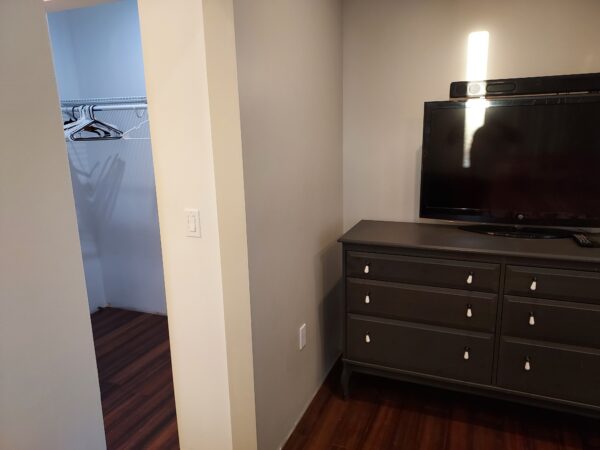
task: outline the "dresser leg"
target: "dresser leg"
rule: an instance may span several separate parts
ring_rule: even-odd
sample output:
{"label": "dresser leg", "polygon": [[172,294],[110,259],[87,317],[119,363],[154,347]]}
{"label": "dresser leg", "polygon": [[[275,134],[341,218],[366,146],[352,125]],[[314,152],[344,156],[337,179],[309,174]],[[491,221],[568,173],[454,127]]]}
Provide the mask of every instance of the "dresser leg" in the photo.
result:
{"label": "dresser leg", "polygon": [[349,383],[352,372],[351,368],[345,363],[343,363],[343,367],[342,371],[341,380],[343,396],[346,401],[349,397]]}

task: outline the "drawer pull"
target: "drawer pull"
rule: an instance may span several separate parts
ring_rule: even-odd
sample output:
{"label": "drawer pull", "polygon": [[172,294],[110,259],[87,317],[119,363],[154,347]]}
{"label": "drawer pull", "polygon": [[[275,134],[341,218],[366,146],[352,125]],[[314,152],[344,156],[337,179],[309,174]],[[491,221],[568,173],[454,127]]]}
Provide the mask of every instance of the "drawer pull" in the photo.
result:
{"label": "drawer pull", "polygon": [[472,307],[471,305],[467,305],[466,317],[469,318],[471,318],[473,315],[472,311]]}
{"label": "drawer pull", "polygon": [[531,365],[529,357],[526,357],[525,359],[524,370],[526,371],[530,371],[531,369]]}
{"label": "drawer pull", "polygon": [[366,334],[365,335],[365,343],[369,344],[371,341],[370,334],[368,333]]}
{"label": "drawer pull", "polygon": [[364,267],[364,272],[365,274],[369,274],[370,270],[370,265],[368,264],[367,263]]}
{"label": "drawer pull", "polygon": [[473,282],[473,272],[470,272],[468,276],[466,281],[468,285],[471,285]]}
{"label": "drawer pull", "polygon": [[470,348],[466,347],[465,348],[463,356],[464,360],[469,360],[470,358]]}
{"label": "drawer pull", "polygon": [[530,312],[529,317],[529,322],[528,322],[530,326],[534,326],[535,324],[535,317],[533,312]]}
{"label": "drawer pull", "polygon": [[370,299],[370,294],[368,294],[365,296],[364,303],[366,304],[370,304],[371,300]]}
{"label": "drawer pull", "polygon": [[537,281],[535,277],[534,277],[530,286],[530,290],[532,291],[536,291],[537,287]]}

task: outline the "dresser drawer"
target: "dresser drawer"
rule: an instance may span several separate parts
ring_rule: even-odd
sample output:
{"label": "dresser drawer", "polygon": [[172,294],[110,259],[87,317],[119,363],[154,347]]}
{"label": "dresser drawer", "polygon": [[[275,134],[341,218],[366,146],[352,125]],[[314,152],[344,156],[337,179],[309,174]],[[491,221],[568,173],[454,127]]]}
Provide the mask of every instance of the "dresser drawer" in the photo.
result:
{"label": "dresser drawer", "polygon": [[593,405],[600,405],[600,351],[578,347],[558,346],[551,346],[517,339],[503,338],[501,345],[498,369],[498,386],[524,392]]}
{"label": "dresser drawer", "polygon": [[379,319],[373,319],[349,315],[347,327],[347,357],[355,361],[375,364],[408,371],[480,383],[490,383],[492,367],[493,341],[492,335],[473,332],[465,332],[437,327]]}
{"label": "dresser drawer", "polygon": [[465,329],[493,332],[495,327],[496,310],[497,306],[496,295],[492,294],[451,289],[441,288],[348,278],[346,284],[346,292],[348,311],[352,313],[387,317],[414,322],[420,322]]}
{"label": "dresser drawer", "polygon": [[557,269],[548,269],[518,266],[507,266],[506,277],[506,294],[533,297],[592,302],[600,304],[600,273]]}
{"label": "dresser drawer", "polygon": [[499,284],[500,265],[496,264],[402,256],[371,253],[347,252],[346,263],[346,275],[350,277],[415,284],[463,289],[488,292],[497,292]]}
{"label": "dresser drawer", "polygon": [[504,302],[502,326],[502,335],[559,343],[600,348],[600,305],[519,297],[505,296]]}

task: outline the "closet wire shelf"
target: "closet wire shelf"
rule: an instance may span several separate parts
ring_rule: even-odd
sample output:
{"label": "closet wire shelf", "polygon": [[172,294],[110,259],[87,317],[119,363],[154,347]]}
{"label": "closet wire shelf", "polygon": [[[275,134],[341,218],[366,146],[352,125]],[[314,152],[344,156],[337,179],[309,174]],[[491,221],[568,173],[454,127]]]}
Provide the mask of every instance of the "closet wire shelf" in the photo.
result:
{"label": "closet wire shelf", "polygon": [[149,137],[133,137],[129,135],[133,131],[138,130],[148,122],[147,118],[124,132],[112,125],[97,118],[94,113],[108,111],[134,111],[137,118],[142,119],[147,112],[147,101],[145,97],[114,97],[112,98],[96,98],[65,100],[61,101],[61,113],[68,118],[64,123],[65,140],[70,141],[94,141],[130,139],[141,140],[149,140]]}

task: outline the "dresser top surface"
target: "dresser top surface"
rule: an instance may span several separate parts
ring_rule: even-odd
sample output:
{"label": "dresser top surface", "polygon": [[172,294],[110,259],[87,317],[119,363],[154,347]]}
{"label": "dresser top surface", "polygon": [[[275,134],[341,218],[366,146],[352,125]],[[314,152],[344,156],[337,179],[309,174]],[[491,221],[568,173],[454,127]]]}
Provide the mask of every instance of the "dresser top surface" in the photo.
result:
{"label": "dresser top surface", "polygon": [[600,248],[583,248],[577,245],[573,239],[530,239],[498,237],[462,230],[457,226],[441,224],[429,224],[362,220],[341,237],[339,241],[345,244],[370,245],[414,249],[464,252],[485,255],[497,255],[534,258],[564,260],[600,264]]}

